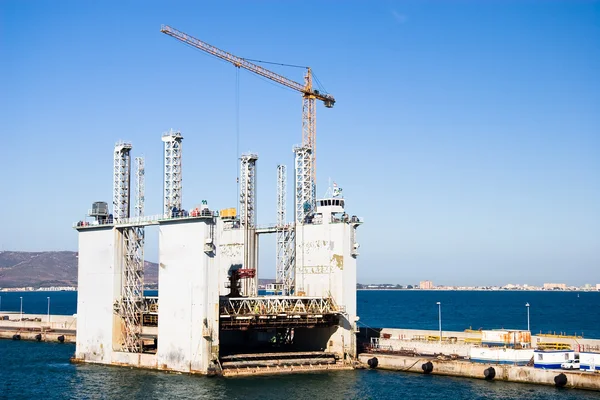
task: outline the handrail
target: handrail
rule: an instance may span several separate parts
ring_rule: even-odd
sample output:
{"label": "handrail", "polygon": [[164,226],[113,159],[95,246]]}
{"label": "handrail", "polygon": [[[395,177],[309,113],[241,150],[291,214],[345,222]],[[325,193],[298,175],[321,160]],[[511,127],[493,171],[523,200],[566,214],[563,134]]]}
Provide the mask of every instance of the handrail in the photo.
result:
{"label": "handrail", "polygon": [[83,220],[73,223],[73,228],[98,227],[96,226],[112,225],[117,226],[122,225],[151,224],[155,224],[161,221],[184,219],[200,219],[213,218],[215,214],[212,210],[210,215],[183,215],[169,216],[164,214],[160,214],[148,216],[140,216],[127,218],[119,220],[112,218],[108,218],[104,220],[86,221]]}

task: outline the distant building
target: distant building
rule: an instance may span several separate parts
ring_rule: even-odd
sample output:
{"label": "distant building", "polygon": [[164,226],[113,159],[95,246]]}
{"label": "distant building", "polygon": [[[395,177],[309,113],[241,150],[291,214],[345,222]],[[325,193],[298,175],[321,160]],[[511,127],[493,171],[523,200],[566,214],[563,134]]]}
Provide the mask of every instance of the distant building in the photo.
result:
{"label": "distant building", "polygon": [[419,284],[419,288],[422,289],[433,289],[434,287],[432,281],[427,280],[425,281],[421,281]]}
{"label": "distant building", "polygon": [[597,284],[596,285],[596,290],[600,291],[600,283],[599,283]]}
{"label": "distant building", "polygon": [[567,288],[566,284],[562,283],[544,283],[543,288],[545,290],[566,290]]}

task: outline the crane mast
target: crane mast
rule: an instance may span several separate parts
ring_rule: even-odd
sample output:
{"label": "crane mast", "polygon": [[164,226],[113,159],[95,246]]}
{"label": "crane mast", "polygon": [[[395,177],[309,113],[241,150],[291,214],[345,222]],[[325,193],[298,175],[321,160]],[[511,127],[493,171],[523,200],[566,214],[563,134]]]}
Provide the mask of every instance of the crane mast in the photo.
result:
{"label": "crane mast", "polygon": [[332,95],[321,93],[313,88],[312,72],[309,66],[304,77],[304,84],[292,80],[258,65],[209,44],[169,26],[163,25],[160,31],[187,44],[231,63],[238,68],[243,68],[301,93],[303,98],[302,123],[302,147],[309,148],[311,152],[311,158],[309,175],[311,180],[312,194],[310,199],[304,199],[314,208],[315,203],[316,183],[316,100],[322,101],[327,108],[331,108],[335,103],[335,99]]}

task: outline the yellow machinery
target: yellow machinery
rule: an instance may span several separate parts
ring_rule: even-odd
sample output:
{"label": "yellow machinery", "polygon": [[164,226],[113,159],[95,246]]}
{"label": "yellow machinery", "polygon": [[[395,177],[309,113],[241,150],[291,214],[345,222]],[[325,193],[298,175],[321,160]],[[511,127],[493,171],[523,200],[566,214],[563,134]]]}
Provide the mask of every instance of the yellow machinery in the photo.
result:
{"label": "yellow machinery", "polygon": [[567,343],[551,342],[539,342],[541,343],[537,343],[537,349],[544,350],[570,350],[572,349],[571,345]]}
{"label": "yellow machinery", "polygon": [[236,209],[234,208],[228,208],[226,209],[222,209],[219,214],[222,219],[232,219],[236,217]]}

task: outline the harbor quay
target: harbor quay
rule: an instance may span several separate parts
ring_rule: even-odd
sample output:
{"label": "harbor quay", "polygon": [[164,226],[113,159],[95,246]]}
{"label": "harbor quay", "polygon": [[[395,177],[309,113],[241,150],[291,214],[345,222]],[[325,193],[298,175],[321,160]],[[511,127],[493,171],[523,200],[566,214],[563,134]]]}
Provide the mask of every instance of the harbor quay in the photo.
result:
{"label": "harbor quay", "polygon": [[76,337],[76,316],[62,315],[36,314],[22,314],[18,312],[0,312],[0,339],[26,340],[67,343],[75,343]]}
{"label": "harbor quay", "polygon": [[376,329],[362,329],[357,338],[360,348],[358,357],[359,365],[365,368],[417,373],[534,384],[600,391],[600,339],[587,339],[577,336],[546,334],[533,335],[528,331],[504,329],[486,330],[444,331],[440,337],[440,331],[390,328]]}
{"label": "harbor quay", "polygon": [[395,355],[372,353],[361,353],[358,360],[368,368],[375,368],[405,372],[470,378],[532,384],[550,385],[560,387],[600,391],[600,374],[577,371],[569,371],[537,369],[527,366],[485,363],[476,363],[464,360],[446,360],[433,357]]}

